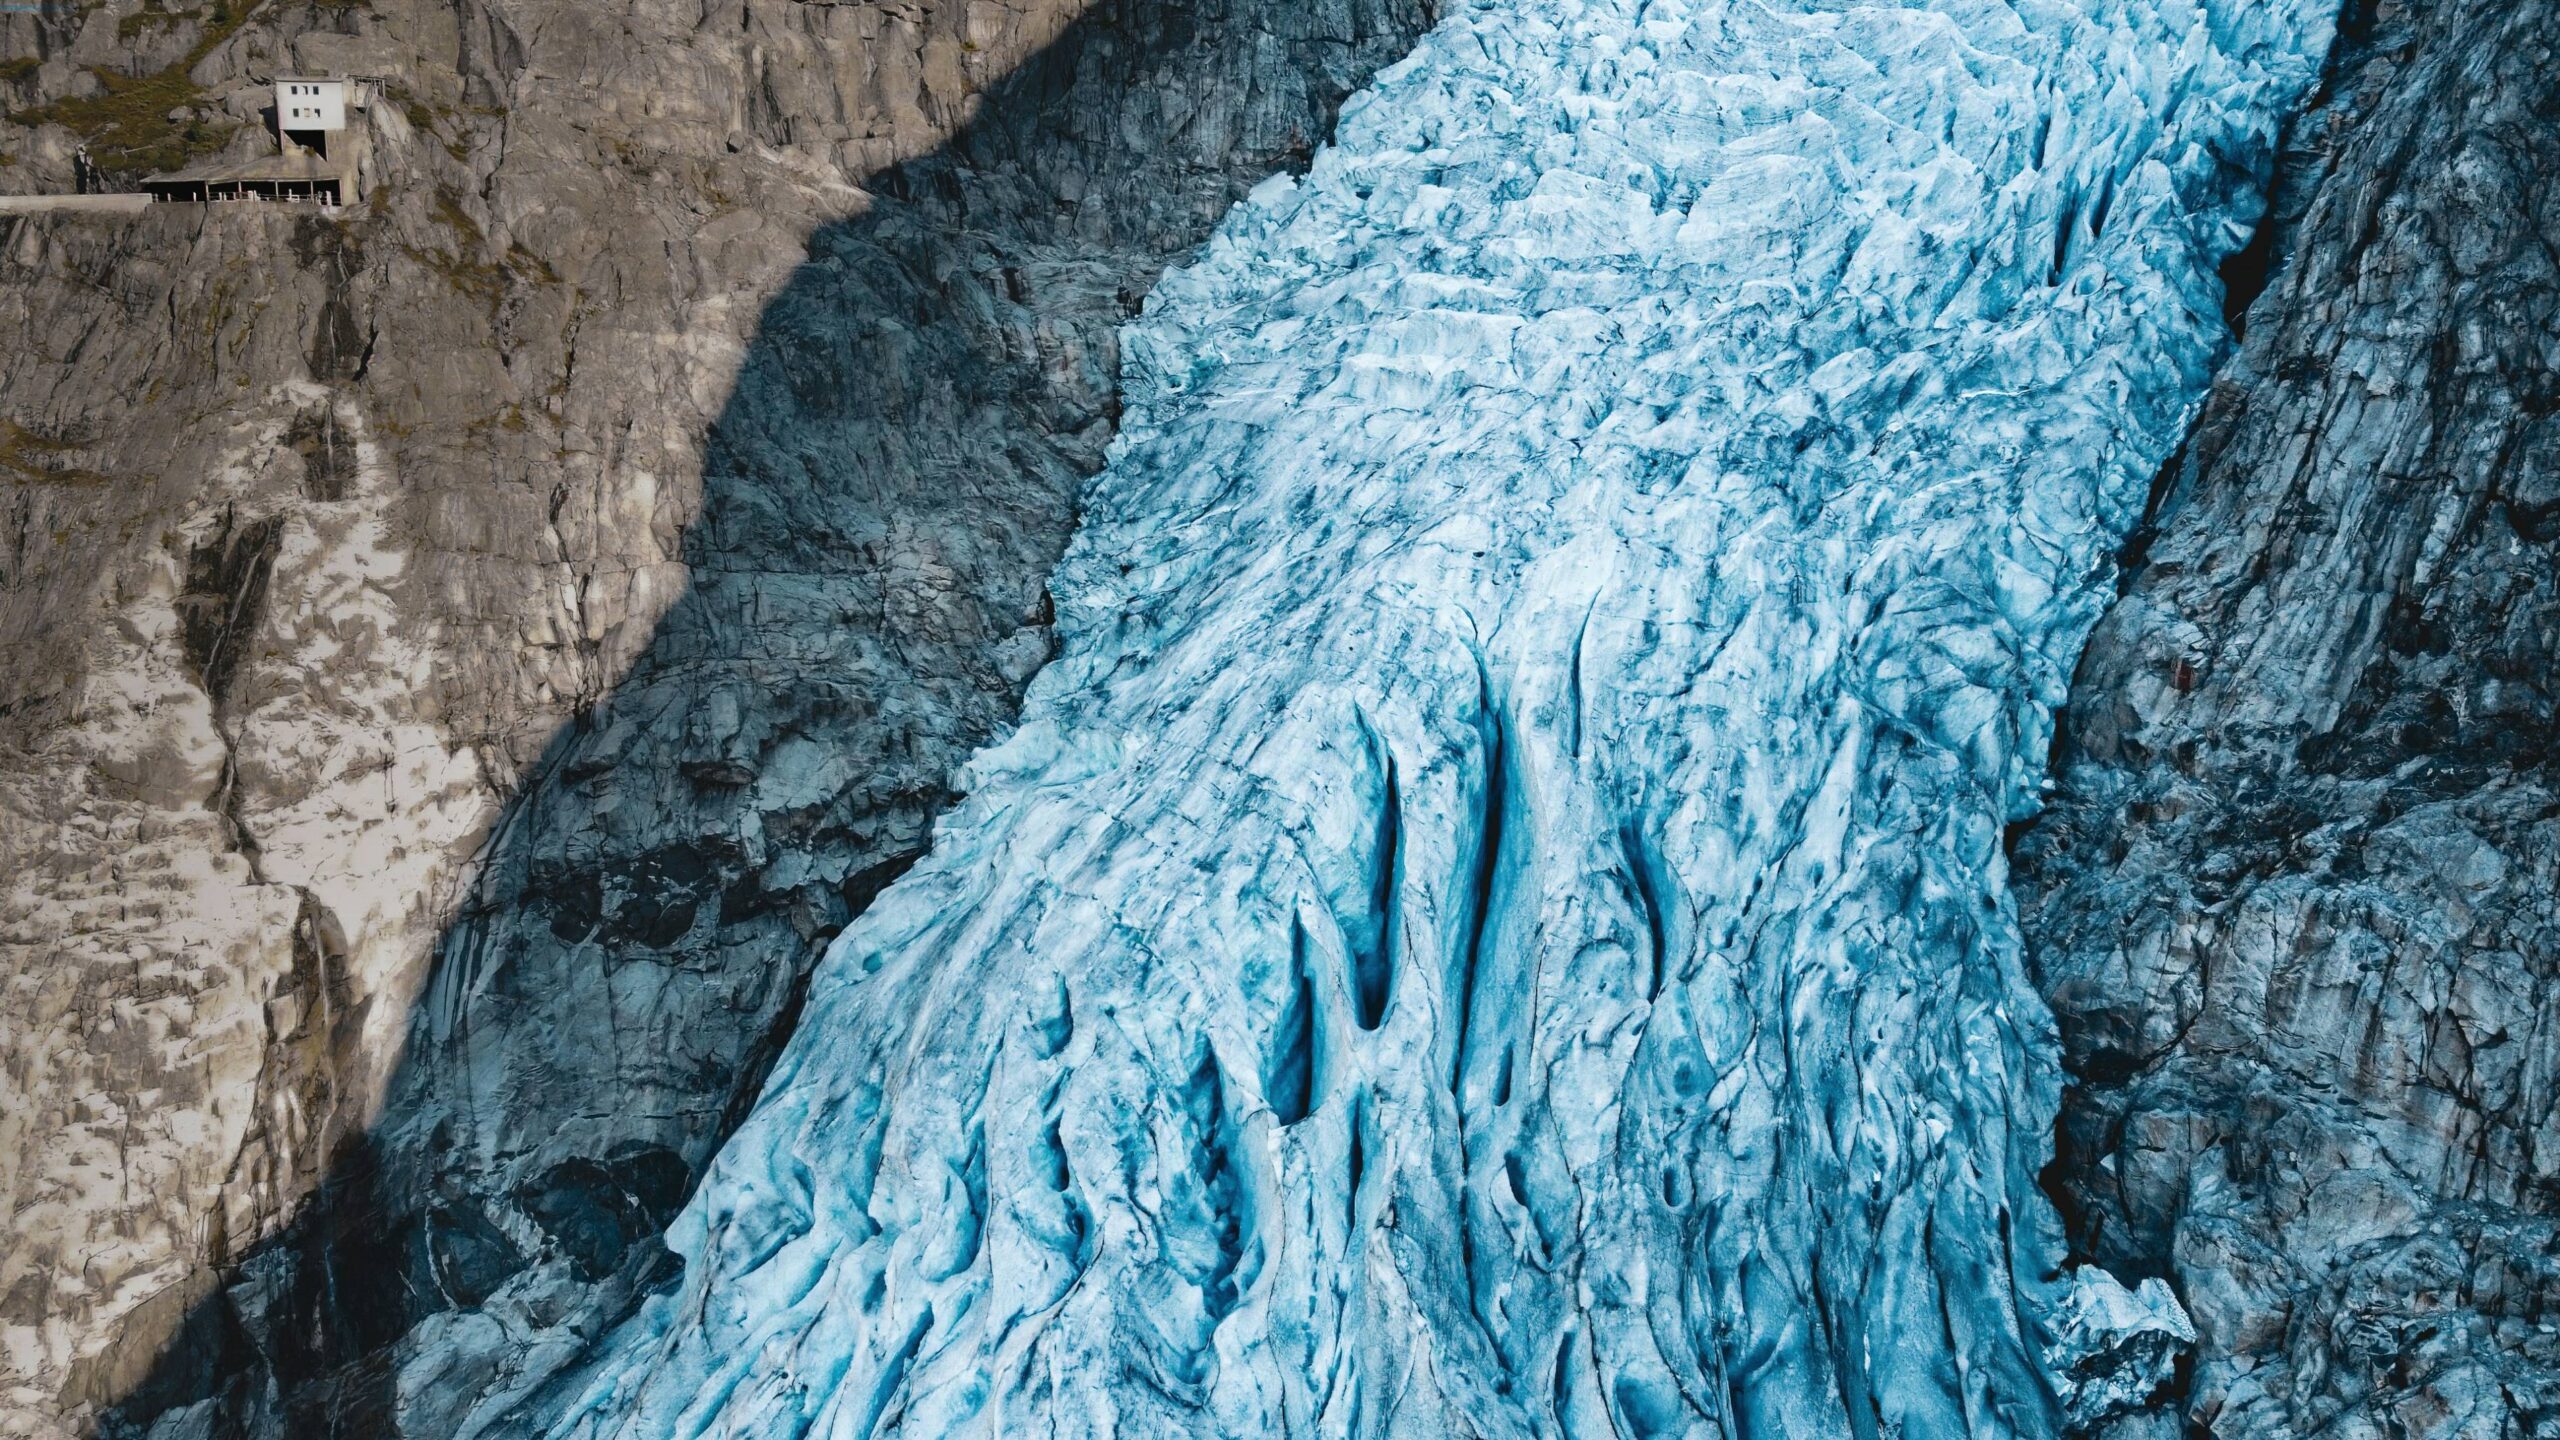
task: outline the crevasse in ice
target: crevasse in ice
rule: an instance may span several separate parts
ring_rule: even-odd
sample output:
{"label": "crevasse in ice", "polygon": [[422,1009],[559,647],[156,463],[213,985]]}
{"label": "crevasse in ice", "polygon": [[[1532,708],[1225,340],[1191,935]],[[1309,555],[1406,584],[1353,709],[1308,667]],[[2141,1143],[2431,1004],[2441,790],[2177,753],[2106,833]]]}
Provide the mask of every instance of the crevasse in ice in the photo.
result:
{"label": "crevasse in ice", "polygon": [[2022,979],[2001,835],[2035,806],[2056,703],[2126,532],[2223,343],[2216,263],[2246,238],[2278,122],[2315,75],[2334,0],[1471,0],[1355,102],[1305,179],[1262,185],[1126,332],[1128,420],[1054,587],[1064,652],[1034,686],[1019,732],[975,759],[930,856],[833,945],[790,1050],[672,1233],[686,1273],[611,1338],[559,1430],[575,1436],[2042,1436],[2095,1389],[2124,1390],[2067,1314],[2161,1337],[2184,1323],[2163,1291],[2074,1293],[2035,1183],[2057,1098],[2051,1023]]}

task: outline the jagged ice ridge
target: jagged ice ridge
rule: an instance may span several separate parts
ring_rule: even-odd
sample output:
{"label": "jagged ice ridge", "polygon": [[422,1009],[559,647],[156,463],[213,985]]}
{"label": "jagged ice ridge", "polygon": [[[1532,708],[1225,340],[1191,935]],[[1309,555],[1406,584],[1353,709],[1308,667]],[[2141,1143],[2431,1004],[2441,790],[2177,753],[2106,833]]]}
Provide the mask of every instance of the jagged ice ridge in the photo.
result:
{"label": "jagged ice ridge", "polygon": [[2069,666],[2108,595],[2113,556],[2226,342],[2215,269],[2257,218],[2277,125],[2315,76],[2333,16],[2326,0],[1947,0],[1895,7],[1800,0],[1475,0],[1353,103],[1306,178],[1261,186],[1126,333],[1127,422],[1054,585],[1064,652],[1033,687],[1019,732],[975,759],[930,856],[834,943],[787,1054],[669,1237],[687,1272],[611,1339],[558,1429],[567,1436],[2034,1436],[2141,1397],[2185,1326],[2165,1290],[2061,1273],[2057,1226],[2035,1186],[2058,1098],[2052,1022],[2022,976],[2001,832],[2034,811]]}

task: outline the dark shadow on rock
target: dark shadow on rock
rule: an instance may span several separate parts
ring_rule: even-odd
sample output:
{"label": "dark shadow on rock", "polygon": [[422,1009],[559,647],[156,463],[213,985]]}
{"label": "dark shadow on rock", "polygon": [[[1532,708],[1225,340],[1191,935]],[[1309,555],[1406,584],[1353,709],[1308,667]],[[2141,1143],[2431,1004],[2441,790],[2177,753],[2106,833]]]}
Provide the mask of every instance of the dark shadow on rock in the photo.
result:
{"label": "dark shadow on rock", "polygon": [[658,1236],[761,1085],[821,946],[922,851],[953,766],[1007,723],[1050,644],[1045,583],[1117,418],[1115,333],[1167,262],[1198,242],[1247,187],[1308,157],[1344,97],[1428,26],[1430,0],[1104,0],[985,97],[976,119],[940,151],[870,178],[868,213],[817,230],[803,263],[764,312],[726,409],[707,438],[702,505],[684,540],[690,584],[612,694],[557,735],[486,845],[473,891],[442,943],[381,1117],[339,1145],[315,1194],[284,1233],[224,1256],[166,1350],[107,1410],[102,1433],[328,1437],[456,1434],[476,1401],[533,1384],[533,1338],[587,1340],[675,1270]]}
{"label": "dark shadow on rock", "polygon": [[2125,1277],[2162,1276],[2188,1305],[2202,1338],[2150,1415],[2111,1432],[2218,1436],[2549,1434],[2560,1405],[2560,1168],[2549,1141],[2554,1047],[2560,1003],[2552,902],[2560,869],[2560,534],[2539,522],[2560,503],[2560,221],[2560,0],[2344,0],[2327,80],[2285,148],[2250,327],[2156,496],[2153,556],[2095,632],[2057,725],[2055,794],[2016,848],[2012,878],[2030,970],[2053,1006],[2068,1076],[2048,1182],[2082,1256]]}

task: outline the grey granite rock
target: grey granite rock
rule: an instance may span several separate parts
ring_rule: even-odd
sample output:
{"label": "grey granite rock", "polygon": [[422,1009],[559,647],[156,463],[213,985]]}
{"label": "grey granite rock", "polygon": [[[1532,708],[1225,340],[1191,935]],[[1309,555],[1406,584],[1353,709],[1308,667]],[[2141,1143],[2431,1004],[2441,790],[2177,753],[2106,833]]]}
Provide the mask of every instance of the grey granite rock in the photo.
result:
{"label": "grey granite rock", "polygon": [[[953,765],[1005,721],[1049,645],[1043,580],[1115,419],[1113,330],[1153,278],[1256,179],[1305,155],[1342,96],[1426,23],[1410,1],[831,5],[755,0],[682,13],[540,1],[379,4],[262,8],[190,62],[204,105],[254,115],[255,78],[288,67],[379,75],[371,203],[329,218],[261,206],[0,222],[0,874],[0,1058],[15,1102],[0,1121],[0,1434],[242,1425],[252,1434],[467,1433],[538,1382],[650,1272],[656,1231],[753,1088],[817,946],[918,850]],[[9,95],[25,107],[84,93],[92,62],[146,74],[169,60],[126,3],[0,22],[50,56]],[[16,190],[67,180],[71,128],[5,129]]]}
{"label": "grey granite rock", "polygon": [[2169,1278],[2201,1331],[2182,1407],[2188,1433],[2221,1437],[2546,1437],[2560,1433],[2560,814],[2554,674],[2560,630],[2560,6],[2539,0],[2350,7],[2348,44],[2323,103],[2298,131],[2292,186],[2269,243],[2283,268],[2249,312],[2247,338],[2158,500],[2155,540],[2082,664],[2070,709],[2058,804],[2020,846],[2020,895],[2040,982],[2059,1013],[2074,1074],[2052,1186],[2073,1211],[2080,1248],[2120,1274]]}

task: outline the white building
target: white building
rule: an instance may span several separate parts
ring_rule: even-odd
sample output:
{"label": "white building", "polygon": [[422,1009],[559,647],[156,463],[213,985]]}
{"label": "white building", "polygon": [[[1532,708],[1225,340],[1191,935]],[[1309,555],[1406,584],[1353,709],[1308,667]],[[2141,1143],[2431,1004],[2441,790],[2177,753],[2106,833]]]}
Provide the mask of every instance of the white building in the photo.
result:
{"label": "white building", "polygon": [[276,124],[280,142],[288,147],[295,145],[326,155],[329,134],[348,129],[349,83],[343,79],[285,76],[275,80]]}

